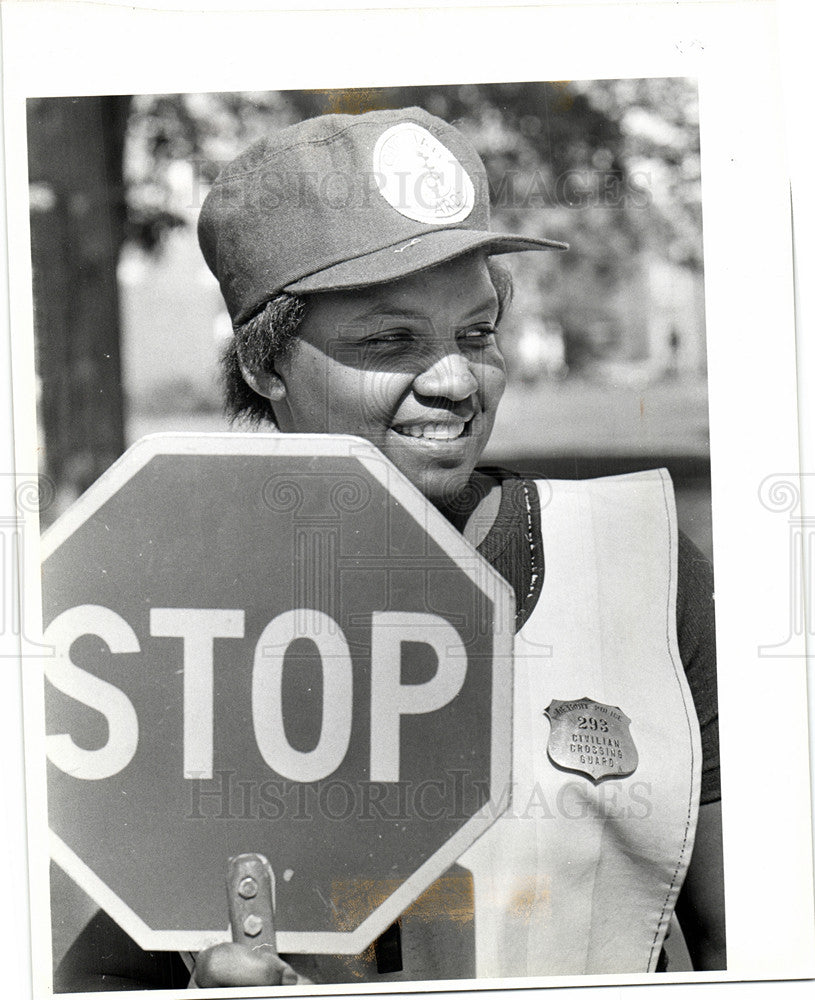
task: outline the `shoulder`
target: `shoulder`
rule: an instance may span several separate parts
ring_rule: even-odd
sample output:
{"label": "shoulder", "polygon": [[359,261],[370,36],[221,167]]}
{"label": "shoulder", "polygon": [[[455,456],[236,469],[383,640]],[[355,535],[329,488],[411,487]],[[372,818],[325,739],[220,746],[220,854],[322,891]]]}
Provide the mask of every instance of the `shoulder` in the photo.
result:
{"label": "shoulder", "polygon": [[[684,646],[684,652],[693,653],[703,639],[709,643],[715,635],[714,602],[714,582],[713,567],[707,558],[686,534],[680,530],[678,544],[677,587],[677,623],[679,634],[680,646]],[[715,657],[715,647],[711,650]]]}
{"label": "shoulder", "polygon": [[721,796],[718,726],[718,704],[713,569],[707,558],[685,534],[680,531],[678,551],[677,612],[676,618],[679,652],[694,703],[701,733],[703,758],[701,804],[716,802]]}

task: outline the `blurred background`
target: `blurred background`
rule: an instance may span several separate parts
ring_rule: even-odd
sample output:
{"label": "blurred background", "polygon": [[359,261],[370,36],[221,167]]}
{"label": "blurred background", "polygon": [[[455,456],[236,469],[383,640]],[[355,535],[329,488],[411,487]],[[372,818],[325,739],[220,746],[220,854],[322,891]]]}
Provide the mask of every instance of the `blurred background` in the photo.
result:
{"label": "blurred background", "polygon": [[262,133],[316,114],[419,105],[461,127],[472,138],[488,169],[495,227],[568,241],[572,249],[566,254],[519,254],[506,258],[515,278],[515,300],[501,331],[510,382],[484,461],[557,478],[585,478],[667,465],[676,484],[680,526],[712,558],[698,111],[696,84],[684,78],[342,90],[31,99],[28,103],[29,177],[42,472],[55,484],[55,501],[42,511],[43,524],[50,523],[140,435],[163,430],[226,431],[217,380],[217,358],[232,330],[217,287],[198,250],[195,225],[202,200],[221,167]]}

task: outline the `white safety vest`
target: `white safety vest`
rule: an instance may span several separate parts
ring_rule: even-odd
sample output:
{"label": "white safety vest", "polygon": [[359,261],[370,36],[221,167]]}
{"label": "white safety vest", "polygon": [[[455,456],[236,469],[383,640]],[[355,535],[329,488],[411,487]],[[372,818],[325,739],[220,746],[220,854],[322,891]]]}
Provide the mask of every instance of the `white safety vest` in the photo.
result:
{"label": "white safety vest", "polygon": [[[511,808],[461,857],[459,864],[473,872],[477,972],[477,977],[538,976],[647,972],[654,970],[692,852],[700,789],[701,745],[696,713],[679,654],[676,632],[677,532],[672,486],[667,471],[656,471],[589,481],[539,482],[545,577],[539,603],[515,640],[513,775]],[[579,768],[613,771],[619,759],[632,774],[595,780]],[[566,703],[556,724],[544,713],[553,701]]]}

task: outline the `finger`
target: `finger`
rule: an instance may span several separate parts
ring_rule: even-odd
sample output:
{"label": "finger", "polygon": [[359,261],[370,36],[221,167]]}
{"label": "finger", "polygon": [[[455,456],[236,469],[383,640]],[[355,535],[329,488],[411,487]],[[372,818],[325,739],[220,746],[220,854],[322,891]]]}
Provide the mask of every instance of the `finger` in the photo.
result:
{"label": "finger", "polygon": [[280,985],[314,985],[310,979],[295,971],[295,969],[279,955],[274,950],[269,944],[263,944],[252,949],[253,953],[267,955],[270,963],[280,970]]}
{"label": "finger", "polygon": [[300,977],[289,965],[286,964],[282,972],[281,985],[302,985],[310,982],[303,977]]}
{"label": "finger", "polygon": [[292,971],[271,949],[251,950],[242,945],[234,943],[223,943],[199,953],[196,963],[194,980],[196,984],[201,987],[224,986],[251,986],[280,985],[287,970]]}

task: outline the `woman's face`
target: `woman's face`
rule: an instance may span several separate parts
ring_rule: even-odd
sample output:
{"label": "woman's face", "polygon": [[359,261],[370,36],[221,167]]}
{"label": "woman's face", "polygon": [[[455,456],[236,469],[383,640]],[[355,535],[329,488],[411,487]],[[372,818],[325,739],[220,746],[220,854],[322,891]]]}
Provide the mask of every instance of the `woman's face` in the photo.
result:
{"label": "woman's face", "polygon": [[373,443],[435,504],[443,510],[468,480],[488,440],[505,383],[505,367],[495,331],[499,302],[483,256],[467,256],[391,283],[346,292],[322,293],[311,296],[292,354],[278,362],[269,394],[279,428],[284,432],[356,434]]}

